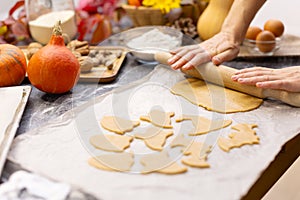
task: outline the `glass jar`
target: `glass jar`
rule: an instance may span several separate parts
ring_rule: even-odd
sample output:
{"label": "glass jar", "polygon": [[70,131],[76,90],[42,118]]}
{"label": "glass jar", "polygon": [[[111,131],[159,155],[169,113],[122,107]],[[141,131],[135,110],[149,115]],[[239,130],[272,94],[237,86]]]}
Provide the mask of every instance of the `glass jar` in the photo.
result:
{"label": "glass jar", "polygon": [[32,38],[36,41],[43,44],[47,44],[52,34],[52,30],[55,24],[60,20],[62,29],[64,34],[68,36],[69,39],[74,39],[77,33],[77,29],[75,13],[75,8],[73,0],[25,0],[26,15],[28,20],[29,28]]}

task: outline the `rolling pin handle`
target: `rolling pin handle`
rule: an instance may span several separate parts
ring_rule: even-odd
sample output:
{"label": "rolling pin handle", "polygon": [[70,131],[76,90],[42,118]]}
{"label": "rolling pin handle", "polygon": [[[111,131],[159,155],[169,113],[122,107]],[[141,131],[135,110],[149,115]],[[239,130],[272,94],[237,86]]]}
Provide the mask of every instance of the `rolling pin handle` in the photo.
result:
{"label": "rolling pin handle", "polygon": [[170,53],[161,51],[162,52],[156,52],[154,56],[155,60],[162,64],[166,65],[170,65],[168,63],[168,59],[172,57],[172,53],[171,55]]}

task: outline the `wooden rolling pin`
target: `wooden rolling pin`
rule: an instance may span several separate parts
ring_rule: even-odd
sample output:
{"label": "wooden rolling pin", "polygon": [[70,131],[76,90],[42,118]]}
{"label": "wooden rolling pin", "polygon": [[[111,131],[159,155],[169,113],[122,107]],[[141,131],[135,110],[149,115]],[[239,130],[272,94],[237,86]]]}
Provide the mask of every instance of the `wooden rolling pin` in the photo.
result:
{"label": "wooden rolling pin", "polygon": [[[258,88],[254,86],[241,84],[232,80],[231,78],[238,69],[231,68],[223,65],[215,66],[213,63],[209,62],[204,64],[203,64],[190,70],[182,70],[182,72],[192,77],[198,78],[218,85],[222,86],[254,96],[260,98],[273,98],[281,101],[288,104],[296,107],[300,107],[300,92],[289,92],[281,90],[267,89]],[[162,64],[168,65],[167,61],[171,56],[171,54],[167,52],[157,52],[155,55],[155,59]]]}

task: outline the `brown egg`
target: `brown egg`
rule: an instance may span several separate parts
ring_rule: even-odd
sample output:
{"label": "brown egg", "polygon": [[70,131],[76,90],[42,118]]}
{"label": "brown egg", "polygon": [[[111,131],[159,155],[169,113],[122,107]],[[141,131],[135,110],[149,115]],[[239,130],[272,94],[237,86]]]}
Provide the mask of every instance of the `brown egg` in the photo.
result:
{"label": "brown egg", "polygon": [[256,40],[257,35],[263,30],[259,27],[257,26],[250,26],[247,30],[245,38],[249,39],[250,40]]}
{"label": "brown egg", "polygon": [[257,35],[256,40],[256,45],[261,52],[270,52],[275,48],[276,44],[275,37],[273,33],[269,31],[265,30],[264,30]]}
{"label": "brown egg", "polygon": [[283,34],[284,30],[284,24],[279,20],[273,19],[271,19],[267,21],[266,22],[264,25],[264,30],[267,30],[271,32],[276,36],[274,37],[279,37]]}

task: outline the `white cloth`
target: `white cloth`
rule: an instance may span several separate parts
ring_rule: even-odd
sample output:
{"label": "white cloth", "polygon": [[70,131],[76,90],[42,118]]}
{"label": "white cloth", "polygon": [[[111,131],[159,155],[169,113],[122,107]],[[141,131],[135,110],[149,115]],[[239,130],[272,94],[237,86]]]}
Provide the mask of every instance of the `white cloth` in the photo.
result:
{"label": "white cloth", "polygon": [[53,182],[43,177],[24,171],[18,171],[10,176],[9,181],[2,184],[0,188],[0,200],[32,200],[36,199],[55,200],[61,200],[66,199],[71,189],[70,185],[62,183]]}

